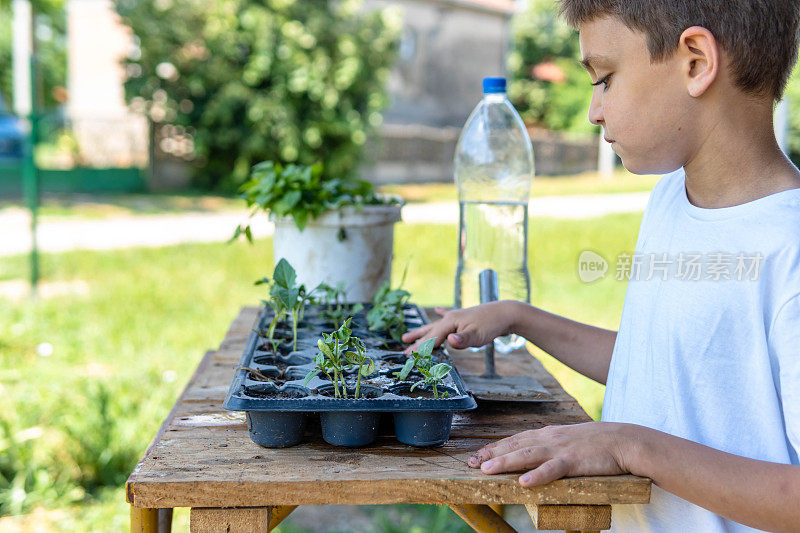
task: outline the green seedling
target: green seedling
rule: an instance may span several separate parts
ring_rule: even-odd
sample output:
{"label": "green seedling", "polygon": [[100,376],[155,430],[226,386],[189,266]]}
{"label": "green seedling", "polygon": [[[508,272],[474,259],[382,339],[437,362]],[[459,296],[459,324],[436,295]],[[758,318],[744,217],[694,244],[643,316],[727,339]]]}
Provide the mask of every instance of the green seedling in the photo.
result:
{"label": "green seedling", "polygon": [[424,379],[418,381],[410,387],[411,392],[418,386],[426,385],[431,387],[433,392],[434,398],[447,397],[447,392],[446,391],[439,395],[437,387],[442,385],[444,379],[453,367],[445,363],[439,363],[432,366],[428,369],[418,368]]}
{"label": "green seedling", "polygon": [[305,286],[296,284],[296,270],[282,257],[274,269],[272,280],[266,277],[255,282],[256,285],[265,284],[270,285],[270,299],[263,301],[272,308],[274,315],[267,333],[268,339],[275,351],[279,342],[274,341],[274,332],[279,321],[286,315],[291,315],[292,320],[293,350],[297,350],[297,325],[303,316],[306,304],[311,298],[314,291],[307,293]]}
{"label": "green seedling", "polygon": [[360,390],[360,385],[362,376],[370,376],[375,370],[375,363],[373,359],[369,358],[366,354],[366,348],[364,342],[355,337],[351,337],[350,348],[345,354],[346,360],[350,363],[351,367],[357,369],[356,387],[354,392],[355,398],[359,398]]}
{"label": "green seedling", "polygon": [[432,359],[432,352],[437,338],[435,337],[425,341],[419,345],[417,351],[413,351],[401,370],[393,374],[398,382],[406,380],[411,371],[415,368],[429,370],[433,364]]}
{"label": "green seedling", "polygon": [[[367,313],[368,328],[372,331],[386,331],[393,340],[401,341],[403,334],[407,331],[403,309],[410,297],[410,293],[402,288],[392,289],[388,280],[378,289],[372,301],[373,306]],[[403,281],[405,276],[404,272]]]}
{"label": "green seedling", "polygon": [[346,303],[345,282],[341,281],[334,287],[322,282],[314,291],[319,291],[320,295],[316,298],[316,302],[323,306],[322,316],[327,320],[336,323],[341,323],[347,315],[352,315],[363,309],[363,305],[359,303],[349,305]]}
{"label": "green seedling", "polygon": [[334,385],[334,398],[347,398],[347,388],[345,380],[345,372],[357,368],[358,370],[354,398],[359,398],[360,390],[361,376],[367,376],[373,373],[375,368],[374,360],[366,356],[366,348],[363,341],[353,336],[349,326],[352,318],[348,317],[337,330],[329,334],[324,333],[317,343],[320,352],[315,356],[315,367],[305,376],[303,384],[307,385],[312,378],[324,373]]}

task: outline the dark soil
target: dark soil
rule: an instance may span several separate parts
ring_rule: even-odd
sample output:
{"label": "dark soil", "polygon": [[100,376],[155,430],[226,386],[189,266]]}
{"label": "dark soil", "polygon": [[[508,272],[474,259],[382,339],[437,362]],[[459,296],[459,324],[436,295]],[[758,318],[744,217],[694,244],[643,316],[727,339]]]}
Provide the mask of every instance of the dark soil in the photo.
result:
{"label": "dark soil", "polygon": [[[277,340],[286,341],[293,341],[293,334],[291,329],[279,329],[275,328],[277,329],[273,333],[273,339]],[[268,329],[266,329],[261,332],[261,336],[268,339]]]}
{"label": "dark soil", "polygon": [[253,362],[257,364],[275,366],[278,370],[281,376],[290,365],[284,362],[279,360],[271,355],[267,356],[261,356],[253,358]]}
{"label": "dark soil", "polygon": [[381,345],[382,348],[389,351],[403,351],[408,346],[401,342],[392,340],[388,340]]}
{"label": "dark soil", "polygon": [[[433,391],[429,390],[425,390],[415,389],[414,391],[406,392],[399,392],[395,393],[395,394],[410,398],[419,399],[434,399]],[[440,398],[442,397],[442,393],[440,393]]]}
{"label": "dark soil", "polygon": [[[285,390],[277,392],[270,390],[260,390],[255,387],[245,387],[245,394],[249,396],[258,398],[281,399],[292,399],[301,398],[307,396],[307,392],[299,390],[289,390]],[[279,385],[277,381],[275,385]]]}
{"label": "dark soil", "polygon": [[395,353],[391,354],[387,354],[381,356],[380,360],[384,362],[396,365],[404,365],[408,359],[408,356],[402,353]]}
{"label": "dark soil", "polygon": [[249,372],[249,378],[254,381],[269,382],[274,383],[277,385],[281,385],[286,382],[283,378],[283,371],[277,376],[272,376],[265,374],[257,374],[253,372]]}
{"label": "dark soil", "polygon": [[[282,343],[277,346],[277,353],[280,355],[285,356],[293,351],[293,347],[291,342],[286,343]],[[258,350],[273,353],[272,343],[265,342],[257,347]]]}
{"label": "dark soil", "polygon": [[[364,387],[364,382],[362,382],[362,387],[359,393],[359,399],[366,398],[376,398],[382,395],[382,391],[378,391],[370,389]],[[334,397],[335,392],[332,387],[329,389],[325,389],[317,391],[322,395],[329,397]],[[347,399],[354,399],[355,388],[354,384],[352,387],[348,386],[347,393]]]}

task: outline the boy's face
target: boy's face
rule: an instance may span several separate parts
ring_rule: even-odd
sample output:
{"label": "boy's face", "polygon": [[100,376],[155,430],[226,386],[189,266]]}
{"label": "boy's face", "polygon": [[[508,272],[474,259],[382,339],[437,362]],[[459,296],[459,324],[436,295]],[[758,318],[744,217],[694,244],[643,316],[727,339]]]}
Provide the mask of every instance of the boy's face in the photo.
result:
{"label": "boy's face", "polygon": [[657,174],[671,172],[682,166],[688,159],[690,148],[696,141],[699,109],[695,100],[688,94],[678,53],[663,62],[651,63],[644,34],[632,31],[615,17],[605,16],[583,23],[580,29],[580,45],[583,62],[594,83],[607,77],[607,81],[594,87],[589,113],[589,122],[602,126],[605,139],[612,142],[612,149],[620,156],[625,167],[634,174]]}

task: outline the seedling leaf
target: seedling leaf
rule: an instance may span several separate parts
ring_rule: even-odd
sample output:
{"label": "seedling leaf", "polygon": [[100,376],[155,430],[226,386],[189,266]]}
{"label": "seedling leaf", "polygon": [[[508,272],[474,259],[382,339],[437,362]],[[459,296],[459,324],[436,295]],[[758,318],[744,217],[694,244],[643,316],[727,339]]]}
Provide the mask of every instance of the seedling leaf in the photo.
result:
{"label": "seedling leaf", "polygon": [[322,353],[323,354],[327,357],[329,358],[333,358],[332,350],[328,347],[328,346],[322,339],[318,339],[317,343],[318,347]]}
{"label": "seedling leaf", "polygon": [[451,366],[445,363],[440,363],[431,367],[430,372],[432,380],[433,379],[440,382],[451,370]]}
{"label": "seedling leaf", "polygon": [[366,377],[367,376],[371,375],[375,370],[375,363],[373,359],[367,357],[366,361],[367,361],[366,365],[361,367],[361,374]]}
{"label": "seedling leaf", "polygon": [[322,369],[320,368],[314,368],[306,375],[302,383],[305,387],[307,385],[309,381],[321,373]]}
{"label": "seedling leaf", "polygon": [[415,363],[415,359],[411,356],[405,363],[403,367],[400,371],[395,373],[395,375],[399,381],[403,381],[407,378],[411,371],[414,367]]}
{"label": "seedling leaf", "polygon": [[432,337],[434,338],[428,339],[419,345],[417,352],[422,356],[426,357],[431,355],[436,341],[438,337]]}
{"label": "seedling leaf", "polygon": [[[290,288],[294,286],[296,281],[296,271],[288,262],[285,258],[281,258],[275,268],[273,276],[275,283],[284,288]],[[291,305],[287,306],[291,308]]]}

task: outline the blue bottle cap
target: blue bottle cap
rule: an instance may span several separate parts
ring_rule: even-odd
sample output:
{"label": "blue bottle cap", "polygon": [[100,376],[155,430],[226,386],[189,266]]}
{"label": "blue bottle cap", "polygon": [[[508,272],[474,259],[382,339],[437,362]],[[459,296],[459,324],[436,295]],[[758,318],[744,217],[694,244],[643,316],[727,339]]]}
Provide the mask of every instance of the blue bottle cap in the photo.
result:
{"label": "blue bottle cap", "polygon": [[483,90],[484,94],[495,93],[506,93],[506,79],[502,77],[484,77],[483,80]]}

